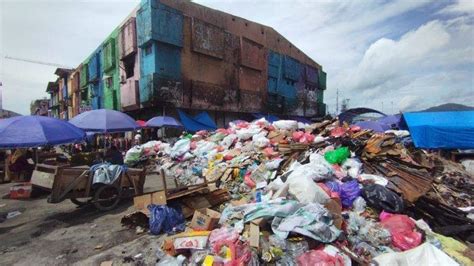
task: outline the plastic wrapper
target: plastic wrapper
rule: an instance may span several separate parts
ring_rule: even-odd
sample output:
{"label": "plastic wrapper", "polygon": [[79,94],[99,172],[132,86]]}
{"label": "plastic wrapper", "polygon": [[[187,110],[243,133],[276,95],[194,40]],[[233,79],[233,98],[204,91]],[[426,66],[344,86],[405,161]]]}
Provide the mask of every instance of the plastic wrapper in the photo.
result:
{"label": "plastic wrapper", "polygon": [[351,261],[349,257],[340,251],[336,248],[332,246],[328,245],[323,249],[315,250],[311,250],[304,253],[298,256],[297,260],[298,266],[312,266],[316,265],[321,266],[351,266]]}
{"label": "plastic wrapper", "polygon": [[366,201],[368,206],[372,207],[379,210],[384,210],[388,212],[394,213],[398,213],[403,212],[404,206],[402,198],[392,191],[380,185],[375,184],[371,185],[363,186],[362,195]]}
{"label": "plastic wrapper", "polygon": [[408,250],[418,246],[422,241],[422,234],[418,232],[414,231],[415,227],[415,222],[405,215],[393,214],[395,215],[386,215],[381,219],[381,223],[383,227],[389,230],[392,236],[392,245],[402,250]]}
{"label": "plastic wrapper", "polygon": [[185,219],[179,207],[169,207],[165,205],[156,205],[152,204],[147,207],[150,212],[149,227],[151,233],[157,235],[162,233],[163,231],[169,234],[184,231],[185,227]]}
{"label": "plastic wrapper", "polygon": [[333,164],[339,164],[346,160],[350,155],[350,152],[348,148],[346,147],[341,147],[332,151],[329,151],[324,154],[325,159],[330,163]]}

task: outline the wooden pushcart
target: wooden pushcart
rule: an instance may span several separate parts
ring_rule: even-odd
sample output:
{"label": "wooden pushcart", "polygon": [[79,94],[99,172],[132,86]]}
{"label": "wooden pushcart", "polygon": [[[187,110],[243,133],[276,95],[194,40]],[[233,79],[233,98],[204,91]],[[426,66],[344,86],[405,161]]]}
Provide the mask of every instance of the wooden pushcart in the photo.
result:
{"label": "wooden pushcart", "polygon": [[79,166],[75,167],[63,166],[54,166],[38,164],[32,176],[31,182],[33,186],[52,191],[47,202],[54,203],[58,203],[68,199],[79,206],[91,203],[97,208],[104,211],[110,210],[116,207],[121,198],[130,197],[143,194],[143,189],[145,181],[145,169],[128,168],[126,171],[122,172],[118,178],[111,184],[92,184],[93,174],[88,166]]}

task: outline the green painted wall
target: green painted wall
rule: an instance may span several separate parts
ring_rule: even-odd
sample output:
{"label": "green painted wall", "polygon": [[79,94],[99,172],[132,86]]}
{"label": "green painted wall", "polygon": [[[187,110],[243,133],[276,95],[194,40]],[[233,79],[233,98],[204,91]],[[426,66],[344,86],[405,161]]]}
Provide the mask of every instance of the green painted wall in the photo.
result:
{"label": "green painted wall", "polygon": [[102,80],[104,87],[104,107],[108,109],[120,110],[120,87],[119,64],[119,57],[118,38],[119,28],[116,28],[108,37],[102,44],[103,51],[102,56],[102,62],[103,80]]}

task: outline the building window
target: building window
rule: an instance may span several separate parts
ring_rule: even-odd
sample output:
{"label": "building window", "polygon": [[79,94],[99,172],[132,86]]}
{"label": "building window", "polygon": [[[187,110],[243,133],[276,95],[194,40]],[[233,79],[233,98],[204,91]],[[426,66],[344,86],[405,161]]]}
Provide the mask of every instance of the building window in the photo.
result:
{"label": "building window", "polygon": [[[129,56],[128,56],[123,60],[124,68],[126,76],[127,79],[132,77],[134,76],[135,58],[135,56],[137,55],[133,54]],[[149,47],[151,47],[150,45]]]}

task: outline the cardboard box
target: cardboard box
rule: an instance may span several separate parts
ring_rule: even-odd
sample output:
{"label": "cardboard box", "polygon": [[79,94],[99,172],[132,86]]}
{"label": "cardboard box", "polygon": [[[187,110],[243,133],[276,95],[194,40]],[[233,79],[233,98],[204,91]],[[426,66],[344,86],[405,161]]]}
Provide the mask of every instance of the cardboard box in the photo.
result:
{"label": "cardboard box", "polygon": [[202,231],[209,231],[214,229],[217,225],[221,215],[220,213],[215,211],[208,208],[204,208],[206,209],[200,209],[195,211],[194,214],[193,218],[192,218],[190,227],[195,230]]}
{"label": "cardboard box", "polygon": [[155,192],[138,196],[134,197],[134,205],[136,209],[145,213],[146,214],[148,214],[148,211],[147,206],[151,204],[160,205],[166,205],[167,203],[166,199],[166,195],[164,191],[157,191],[159,192]]}

